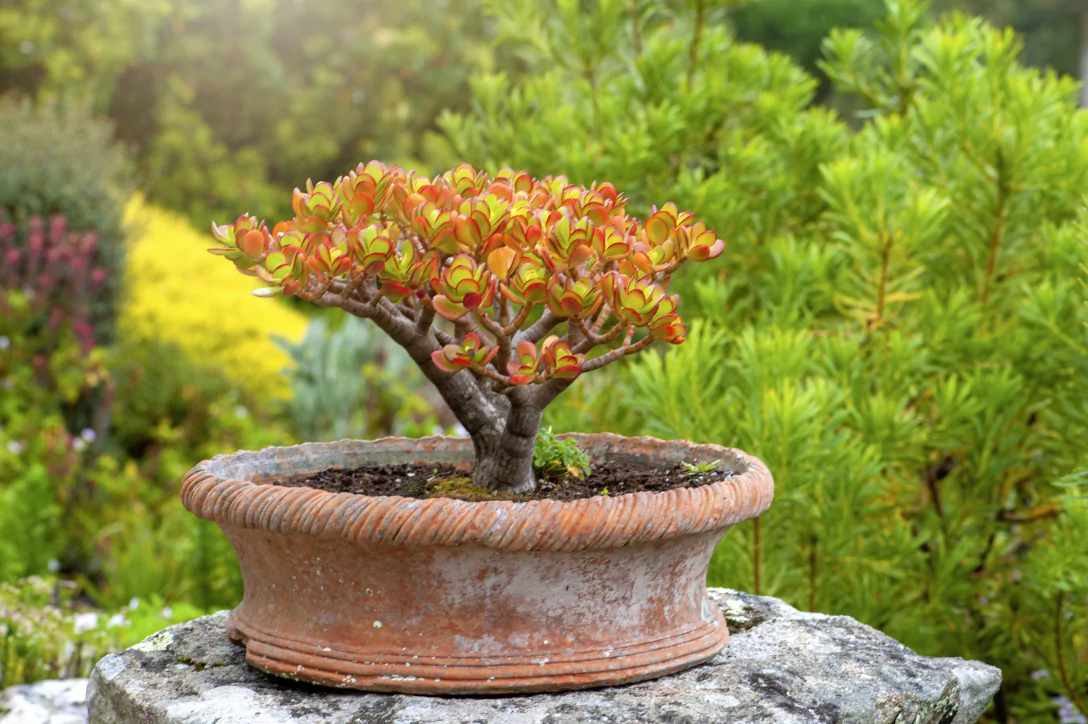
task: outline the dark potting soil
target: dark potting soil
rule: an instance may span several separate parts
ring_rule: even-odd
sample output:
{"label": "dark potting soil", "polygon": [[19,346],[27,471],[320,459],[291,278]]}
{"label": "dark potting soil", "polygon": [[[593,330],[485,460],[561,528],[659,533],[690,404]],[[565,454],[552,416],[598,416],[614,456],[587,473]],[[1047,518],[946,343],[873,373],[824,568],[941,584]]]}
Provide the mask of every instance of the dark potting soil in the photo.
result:
{"label": "dark potting soil", "polygon": [[720,481],[732,473],[727,469],[693,473],[678,463],[667,469],[634,464],[606,461],[593,464],[591,475],[581,479],[570,476],[558,479],[538,479],[537,488],[532,494],[519,496],[488,491],[473,486],[467,473],[446,465],[368,465],[353,469],[330,468],[305,478],[277,482],[287,487],[308,487],[335,493],[345,492],[370,496],[397,496],[415,498],[451,498],[476,501],[499,500],[525,501],[548,499],[567,501],[603,495],[613,496],[639,492],[661,492],[684,487],[697,487]]}

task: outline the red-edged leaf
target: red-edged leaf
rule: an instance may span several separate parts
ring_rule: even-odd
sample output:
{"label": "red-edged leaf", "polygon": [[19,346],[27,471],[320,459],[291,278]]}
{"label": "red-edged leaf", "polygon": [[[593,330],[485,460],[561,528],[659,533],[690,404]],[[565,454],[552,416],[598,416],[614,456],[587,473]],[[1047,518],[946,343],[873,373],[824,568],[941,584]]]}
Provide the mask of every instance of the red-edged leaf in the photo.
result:
{"label": "red-edged leaf", "polygon": [[566,316],[576,316],[582,312],[582,306],[578,299],[571,295],[565,295],[560,301],[559,305]]}
{"label": "red-edged leaf", "polygon": [[514,263],[518,255],[515,250],[506,246],[495,249],[488,254],[487,259],[487,265],[489,269],[495,276],[504,281],[507,280],[513,268]]}
{"label": "red-edged leaf", "polygon": [[462,305],[450,300],[444,295],[439,294],[432,299],[436,313],[450,321],[456,321],[465,315],[468,310]]}
{"label": "red-edged leaf", "polygon": [[460,368],[453,366],[445,356],[442,350],[437,350],[431,353],[432,362],[443,372],[452,373],[459,371]]}
{"label": "red-edged leaf", "polygon": [[519,358],[531,360],[534,363],[538,357],[538,352],[535,344],[528,340],[521,340],[516,347],[516,352]]}
{"label": "red-edged leaf", "polygon": [[481,233],[480,228],[476,221],[467,217],[462,216],[457,218],[454,231],[457,241],[466,247],[474,249],[478,246],[481,240]]}
{"label": "red-edged leaf", "polygon": [[264,234],[258,230],[250,230],[240,237],[239,244],[239,248],[244,254],[252,259],[257,259],[263,254],[265,246]]}
{"label": "red-edged leaf", "polygon": [[645,223],[645,231],[647,236],[653,244],[657,245],[663,243],[668,237],[670,229],[670,225],[661,213],[652,215]]}
{"label": "red-edged leaf", "polygon": [[352,211],[359,219],[370,215],[374,210],[374,201],[373,197],[365,193],[359,192],[350,200],[350,207]]}
{"label": "red-edged leaf", "polygon": [[577,377],[580,373],[581,369],[580,365],[568,365],[557,369],[553,372],[553,376],[566,379],[572,379]]}
{"label": "red-edged leaf", "polygon": [[309,234],[313,234],[318,232],[325,231],[328,223],[323,219],[317,216],[309,216],[303,220],[298,224],[299,228]]}

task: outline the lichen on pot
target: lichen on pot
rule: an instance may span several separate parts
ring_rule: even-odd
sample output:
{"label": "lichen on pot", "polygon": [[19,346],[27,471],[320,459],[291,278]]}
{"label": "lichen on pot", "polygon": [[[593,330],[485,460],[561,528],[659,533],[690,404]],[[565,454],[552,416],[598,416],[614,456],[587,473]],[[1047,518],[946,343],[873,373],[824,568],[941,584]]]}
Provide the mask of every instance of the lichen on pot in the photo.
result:
{"label": "lichen on pot", "polygon": [[[294,217],[271,227],[247,215],[212,230],[221,245],[211,250],[269,285],[258,296],[291,295],[368,319],[406,350],[470,435],[470,440],[347,442],[237,454],[199,465],[187,476],[182,495],[190,511],[219,523],[236,548],[246,583],[245,599],[232,618],[232,632],[247,645],[247,660],[268,671],[309,681],[374,690],[462,693],[551,690],[632,681],[676,670],[713,656],[728,636],[722,618],[705,601],[705,571],[714,546],[730,525],[759,514],[771,502],[771,478],[758,460],[724,448],[601,435],[578,440],[595,457],[635,460],[647,466],[724,463],[721,479],[690,487],[680,484],[648,493],[624,478],[588,497],[554,500],[563,491],[539,490],[533,455],[544,409],[580,376],[645,350],[658,341],[681,344],[687,331],[678,313],[679,295],[666,293],[671,277],[686,261],[707,262],[721,255],[725,243],[691,214],[667,202],[642,221],[626,214],[626,198],[609,182],[575,185],[562,176],[539,178],[505,168],[492,175],[463,164],[434,178],[371,161],[332,182],[309,182],[292,197]],[[497,499],[478,501],[462,482],[439,495],[358,495],[283,484],[333,467],[411,463],[452,465]]]}
{"label": "lichen on pot", "polygon": [[218,523],[237,550],[245,584],[245,598],[231,615],[232,638],[247,646],[247,662],[269,673],[326,685],[369,690],[445,694],[505,693],[558,690],[627,683],[675,672],[711,658],[724,646],[729,632],[717,609],[706,604],[705,574],[714,547],[730,526],[760,514],[772,502],[773,482],[762,462],[739,451],[714,446],[607,435],[573,436],[597,459],[623,459],[658,466],[693,460],[722,460],[730,474],[706,486],[557,502],[552,500],[472,502],[335,493],[274,483],[332,467],[353,467],[363,462],[444,464],[471,469],[472,443],[459,437],[318,443],[222,456],[195,467],[183,482],[183,502],[194,514]]}

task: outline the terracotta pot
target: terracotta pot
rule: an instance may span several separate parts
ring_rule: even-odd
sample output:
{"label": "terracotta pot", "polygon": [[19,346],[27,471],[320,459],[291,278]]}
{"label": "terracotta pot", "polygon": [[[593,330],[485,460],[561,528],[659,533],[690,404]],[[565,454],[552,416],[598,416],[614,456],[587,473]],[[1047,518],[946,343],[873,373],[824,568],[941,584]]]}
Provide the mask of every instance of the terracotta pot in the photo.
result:
{"label": "terracotta pot", "polygon": [[706,601],[705,574],[715,546],[730,526],[763,513],[772,502],[773,480],[763,463],[741,452],[722,447],[607,435],[574,435],[595,459],[611,458],[653,466],[719,459],[733,474],[721,482],[696,488],[556,502],[548,500],[518,503],[372,497],[266,484],[335,467],[351,468],[368,463],[446,463],[469,469],[473,460],[470,440],[457,438],[389,439],[304,445],[221,456],[196,466],[184,479],[181,498],[190,512],[219,524],[235,548],[245,583],[244,601],[231,613],[230,638],[246,646],[248,663],[271,674],[314,683],[364,690],[432,694],[469,694],[555,691],[635,682],[682,670],[715,656],[729,636],[721,613]]}

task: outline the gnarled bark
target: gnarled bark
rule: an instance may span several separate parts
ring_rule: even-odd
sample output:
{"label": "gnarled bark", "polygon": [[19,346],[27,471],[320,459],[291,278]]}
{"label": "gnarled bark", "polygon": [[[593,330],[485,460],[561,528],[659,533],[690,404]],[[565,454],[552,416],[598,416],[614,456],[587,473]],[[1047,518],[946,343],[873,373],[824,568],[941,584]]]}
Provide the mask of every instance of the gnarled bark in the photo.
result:
{"label": "gnarled bark", "polygon": [[[484,488],[519,494],[533,492],[536,484],[532,463],[535,446],[544,408],[571,384],[572,380],[556,378],[526,386],[509,386],[497,391],[494,380],[467,369],[452,374],[439,369],[432,360],[432,353],[442,348],[446,335],[431,325],[435,314],[425,306],[416,314],[381,297],[372,290],[339,285],[311,298],[318,305],[339,307],[357,316],[371,320],[396,343],[402,346],[432,384],[472,438],[476,454],[473,484]],[[540,320],[515,338],[538,341],[562,320],[547,312]],[[640,348],[652,340],[646,337],[646,342],[635,345]],[[614,357],[618,359],[624,355],[622,349]],[[609,360],[596,363],[595,367],[603,366]]]}

